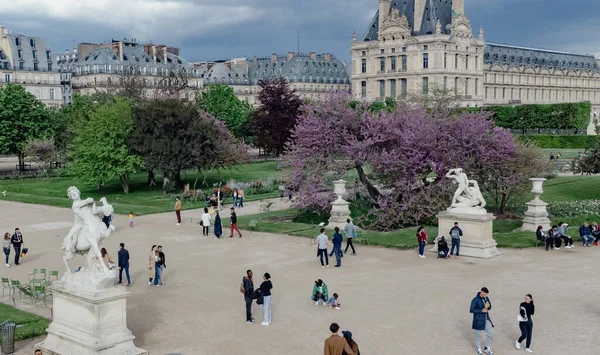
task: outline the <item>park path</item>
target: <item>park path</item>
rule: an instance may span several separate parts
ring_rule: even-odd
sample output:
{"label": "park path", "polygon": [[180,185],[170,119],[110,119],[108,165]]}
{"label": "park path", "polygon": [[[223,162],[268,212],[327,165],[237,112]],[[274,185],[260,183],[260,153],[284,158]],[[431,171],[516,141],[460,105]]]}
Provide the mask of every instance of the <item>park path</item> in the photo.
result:
{"label": "park path", "polygon": [[[261,210],[261,200],[244,202],[244,208],[237,207],[235,210],[238,217],[250,215],[254,215],[266,212],[266,210]],[[203,214],[203,208],[196,208],[198,209],[182,210],[181,214],[183,223],[199,223],[201,215]],[[285,197],[281,202],[279,198],[273,198],[269,199],[265,199],[264,202],[272,203],[268,211],[277,211],[290,209],[291,205]],[[230,217],[230,208],[232,207],[232,203],[224,203],[220,212],[222,220]],[[151,215],[157,218],[161,218],[164,216],[172,216],[173,221],[175,221],[175,216],[174,212],[165,212]]]}

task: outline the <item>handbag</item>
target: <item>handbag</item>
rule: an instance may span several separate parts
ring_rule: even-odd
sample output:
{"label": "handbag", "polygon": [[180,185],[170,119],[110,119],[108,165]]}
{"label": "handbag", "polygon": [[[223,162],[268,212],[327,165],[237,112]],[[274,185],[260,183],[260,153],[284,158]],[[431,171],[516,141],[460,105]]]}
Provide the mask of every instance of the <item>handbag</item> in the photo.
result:
{"label": "handbag", "polygon": [[204,226],[204,224],[202,220],[200,222],[201,227],[202,226]]}
{"label": "handbag", "polygon": [[528,319],[521,316],[521,314],[518,314],[518,318],[517,316],[518,322],[527,322],[528,320]]}

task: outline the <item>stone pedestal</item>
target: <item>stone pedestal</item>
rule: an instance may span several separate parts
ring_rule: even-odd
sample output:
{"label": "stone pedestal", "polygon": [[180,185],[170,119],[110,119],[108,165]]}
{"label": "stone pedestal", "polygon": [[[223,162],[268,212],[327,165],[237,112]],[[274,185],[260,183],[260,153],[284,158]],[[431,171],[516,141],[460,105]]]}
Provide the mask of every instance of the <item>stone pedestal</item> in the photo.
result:
{"label": "stone pedestal", "polygon": [[342,196],[346,194],[345,184],[345,180],[339,180],[334,182],[334,192],[338,198],[332,203],[331,215],[326,228],[329,229],[333,229],[337,226],[341,231],[345,227],[347,219],[351,218],[350,215],[349,205],[350,203],[344,200]]}
{"label": "stone pedestal", "polygon": [[532,178],[533,188],[534,198],[535,199],[526,204],[528,208],[525,214],[522,227],[515,230],[518,231],[530,231],[535,232],[540,224],[545,232],[551,228],[551,222],[548,217],[548,213],[546,209],[547,204],[540,199],[540,195],[544,192],[542,188],[543,182],[547,180],[543,178]]}
{"label": "stone pedestal", "polygon": [[461,238],[460,251],[461,257],[464,256],[479,258],[492,258],[502,253],[496,248],[497,244],[493,237],[493,222],[496,217],[489,213],[483,214],[465,214],[443,211],[437,215],[438,220],[439,234],[434,246],[430,251],[437,253],[437,240],[443,235],[446,239],[451,248],[451,239],[449,232],[456,221],[463,232],[463,237]]}
{"label": "stone pedestal", "polygon": [[126,304],[126,297],[130,294],[122,287],[113,287],[100,291],[93,295],[86,292],[79,293],[66,290],[62,281],[56,281],[52,287],[53,297],[53,320],[47,331],[47,338],[35,347],[42,349],[44,354],[69,355],[137,355],[148,354],[147,351],[136,347],[133,342],[135,337],[127,327]]}

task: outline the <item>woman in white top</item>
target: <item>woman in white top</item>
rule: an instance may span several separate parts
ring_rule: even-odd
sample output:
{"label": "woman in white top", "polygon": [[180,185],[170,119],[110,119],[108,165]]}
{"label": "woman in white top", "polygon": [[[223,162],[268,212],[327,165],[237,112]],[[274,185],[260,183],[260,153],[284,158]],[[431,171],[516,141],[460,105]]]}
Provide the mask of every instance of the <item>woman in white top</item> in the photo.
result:
{"label": "woman in white top", "polygon": [[203,229],[203,234],[204,236],[208,236],[209,234],[209,230],[211,219],[211,217],[209,213],[208,212],[208,208],[204,207],[204,212],[201,218]]}

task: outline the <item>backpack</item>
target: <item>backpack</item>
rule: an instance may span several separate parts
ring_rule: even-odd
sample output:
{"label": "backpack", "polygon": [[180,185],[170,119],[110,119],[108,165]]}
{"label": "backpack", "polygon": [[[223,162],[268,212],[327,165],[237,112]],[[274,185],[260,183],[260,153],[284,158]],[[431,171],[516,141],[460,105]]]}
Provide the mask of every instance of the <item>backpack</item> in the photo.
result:
{"label": "backpack", "polygon": [[241,282],[240,287],[240,292],[244,294],[245,292],[244,284],[245,283]]}
{"label": "backpack", "polygon": [[460,233],[458,228],[456,227],[454,227],[451,231],[451,235],[452,239],[459,239],[460,237]]}

